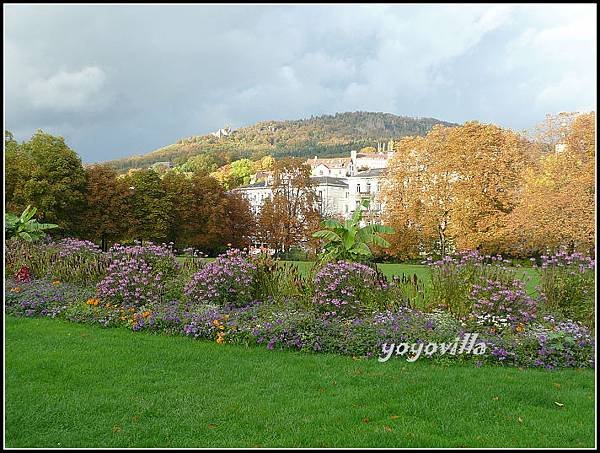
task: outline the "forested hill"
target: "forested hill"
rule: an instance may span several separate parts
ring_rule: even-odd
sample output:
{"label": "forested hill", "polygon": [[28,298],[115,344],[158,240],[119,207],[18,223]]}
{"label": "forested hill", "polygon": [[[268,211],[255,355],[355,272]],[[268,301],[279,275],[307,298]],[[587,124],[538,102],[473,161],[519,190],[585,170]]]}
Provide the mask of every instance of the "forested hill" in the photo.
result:
{"label": "forested hill", "polygon": [[106,162],[122,172],[131,168],[146,168],[157,162],[170,161],[176,165],[182,164],[194,155],[209,154],[221,162],[225,163],[242,158],[257,159],[268,154],[276,158],[285,156],[306,157],[320,156],[324,157],[348,154],[351,149],[357,149],[367,146],[376,146],[378,142],[414,135],[424,135],[436,124],[451,126],[456,124],[429,118],[413,118],[386,113],[368,112],[348,112],[291,121],[265,121],[217,136],[210,134],[185,138],[177,142],[144,155],[134,156]]}

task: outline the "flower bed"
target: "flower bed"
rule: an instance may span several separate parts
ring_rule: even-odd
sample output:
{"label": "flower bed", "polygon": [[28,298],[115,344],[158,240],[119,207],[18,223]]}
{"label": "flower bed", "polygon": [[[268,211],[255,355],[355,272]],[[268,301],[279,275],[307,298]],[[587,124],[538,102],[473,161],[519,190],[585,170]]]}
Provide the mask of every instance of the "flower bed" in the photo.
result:
{"label": "flower bed", "polygon": [[[50,272],[44,276],[32,276],[28,268],[22,266],[5,284],[6,313],[18,316],[47,316],[110,327],[124,327],[137,331],[149,331],[172,335],[182,335],[225,343],[256,344],[271,349],[291,349],[316,353],[326,352],[370,357],[380,355],[384,344],[407,342],[419,344],[452,342],[468,333],[477,334],[488,351],[483,355],[446,356],[432,360],[469,360],[476,364],[492,363],[553,369],[559,367],[593,367],[595,347],[592,330],[579,322],[568,319],[560,310],[553,314],[538,311],[540,301],[525,292],[523,281],[515,280],[502,262],[483,263],[475,254],[445,259],[439,264],[437,298],[449,287],[453,296],[466,299],[452,306],[461,308],[458,312],[441,303],[420,304],[433,309],[418,308],[406,298],[425,297],[418,284],[410,279],[388,280],[371,267],[357,263],[340,262],[324,265],[312,277],[305,279],[289,271],[268,273],[272,263],[261,264],[237,251],[231,251],[192,274],[182,271],[169,247],[153,245],[115,246],[105,255],[86,245],[83,250],[112,261],[98,285],[67,282],[55,279]],[[470,290],[457,291],[458,274],[465,278],[463,285]],[[291,287],[278,289],[265,298],[265,291],[277,284]],[[398,291],[402,284],[419,291]],[[170,291],[171,286],[185,290]]]}

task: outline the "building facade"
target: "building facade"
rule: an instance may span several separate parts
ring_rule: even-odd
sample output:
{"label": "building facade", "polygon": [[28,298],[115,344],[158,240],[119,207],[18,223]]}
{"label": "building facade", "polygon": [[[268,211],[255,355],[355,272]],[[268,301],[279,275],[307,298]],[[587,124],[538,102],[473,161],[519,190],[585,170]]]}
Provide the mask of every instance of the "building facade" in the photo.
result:
{"label": "building facade", "polygon": [[[389,159],[393,156],[393,152],[361,153],[352,150],[350,156],[345,158],[321,158],[308,159],[306,163],[310,166],[312,180],[317,202],[317,207],[322,216],[326,217],[349,218],[363,200],[369,200],[369,208],[363,216],[365,223],[379,223],[383,207],[379,196],[381,185],[381,180],[388,165]],[[253,213],[258,214],[265,200],[272,197],[272,176],[268,174],[263,174],[254,176],[251,184],[237,188],[250,203]]]}

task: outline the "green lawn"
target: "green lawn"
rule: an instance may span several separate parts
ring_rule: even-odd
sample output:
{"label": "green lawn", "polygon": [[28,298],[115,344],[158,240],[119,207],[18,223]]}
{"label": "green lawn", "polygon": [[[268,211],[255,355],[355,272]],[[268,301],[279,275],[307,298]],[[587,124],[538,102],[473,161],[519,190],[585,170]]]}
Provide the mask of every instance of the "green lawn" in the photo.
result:
{"label": "green lawn", "polygon": [[269,350],[133,332],[123,329],[106,329],[49,319],[25,319],[5,317],[5,441],[7,447],[579,447],[594,447],[594,370],[542,371],[511,368],[432,364],[423,360],[411,364],[396,358],[385,363],[348,357]]}

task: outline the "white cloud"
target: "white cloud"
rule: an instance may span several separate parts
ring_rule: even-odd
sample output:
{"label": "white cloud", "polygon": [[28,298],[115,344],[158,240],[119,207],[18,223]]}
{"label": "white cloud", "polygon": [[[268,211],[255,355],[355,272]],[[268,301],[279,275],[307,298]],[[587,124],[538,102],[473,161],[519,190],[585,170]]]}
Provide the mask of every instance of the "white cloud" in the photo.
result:
{"label": "white cloud", "polygon": [[46,109],[60,111],[94,110],[105,105],[106,98],[102,98],[102,89],[105,85],[106,77],[105,73],[101,68],[94,66],[88,66],[76,72],[61,71],[45,79],[38,78],[29,83],[26,89],[28,97],[33,107],[37,109]]}

